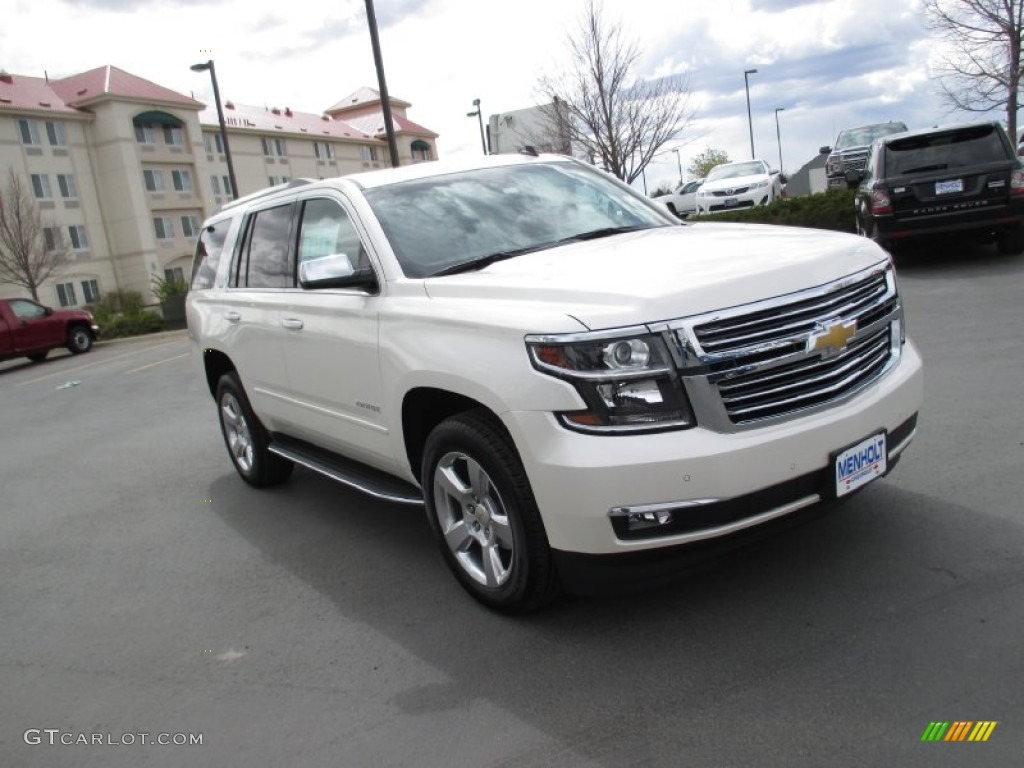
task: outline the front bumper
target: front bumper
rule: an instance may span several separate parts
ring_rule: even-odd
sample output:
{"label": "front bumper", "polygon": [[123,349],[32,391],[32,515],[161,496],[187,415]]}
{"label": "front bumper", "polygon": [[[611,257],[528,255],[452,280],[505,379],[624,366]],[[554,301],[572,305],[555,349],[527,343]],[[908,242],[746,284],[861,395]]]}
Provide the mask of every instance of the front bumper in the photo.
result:
{"label": "front bumper", "polygon": [[[700,197],[697,201],[697,213],[704,215],[737,210],[741,210],[762,205],[767,205],[771,192],[771,186],[753,189],[740,194],[717,196],[719,195]],[[726,201],[732,201],[728,205]]]}
{"label": "front bumper", "polygon": [[[920,358],[912,343],[907,341],[897,366],[851,399],[826,410],[768,426],[726,434],[702,428],[636,436],[591,436],[564,430],[550,413],[512,410],[503,419],[518,446],[553,549],[558,552],[602,555],[659,549],[724,537],[822,501],[819,475],[830,466],[830,454],[885,428],[894,438],[889,442],[890,456],[903,449],[914,433],[905,426],[920,409],[923,388]],[[677,509],[685,528],[655,537],[625,540],[616,535],[610,514],[615,508],[665,504]],[[716,509],[723,515],[697,519]]]}

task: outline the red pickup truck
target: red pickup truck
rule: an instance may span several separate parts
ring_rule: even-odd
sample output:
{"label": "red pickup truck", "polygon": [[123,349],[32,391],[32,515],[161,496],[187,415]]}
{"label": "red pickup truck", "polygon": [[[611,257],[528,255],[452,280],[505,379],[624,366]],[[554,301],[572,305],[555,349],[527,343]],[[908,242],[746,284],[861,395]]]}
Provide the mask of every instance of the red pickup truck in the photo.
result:
{"label": "red pickup truck", "polygon": [[28,299],[17,298],[13,299],[0,299],[0,361],[24,356],[35,362],[43,360],[51,349],[64,346],[74,354],[88,352],[99,333],[99,329],[90,313],[80,310],[55,310]]}

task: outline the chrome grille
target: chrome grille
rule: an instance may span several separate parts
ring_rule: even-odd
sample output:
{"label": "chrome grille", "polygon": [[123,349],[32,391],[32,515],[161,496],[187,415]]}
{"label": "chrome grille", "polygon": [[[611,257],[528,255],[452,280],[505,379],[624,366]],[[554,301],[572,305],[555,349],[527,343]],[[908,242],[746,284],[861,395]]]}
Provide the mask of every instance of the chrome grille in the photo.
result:
{"label": "chrome grille", "polygon": [[[788,300],[741,309],[708,319],[698,317],[690,327],[690,346],[696,354],[703,376],[712,387],[730,424],[738,425],[778,417],[829,403],[854,393],[885,371],[899,345],[901,312],[892,269],[878,269],[822,288],[793,295]],[[828,330],[838,326],[846,329],[849,337],[837,343],[838,350],[824,342]],[[816,349],[819,338],[825,346]]]}

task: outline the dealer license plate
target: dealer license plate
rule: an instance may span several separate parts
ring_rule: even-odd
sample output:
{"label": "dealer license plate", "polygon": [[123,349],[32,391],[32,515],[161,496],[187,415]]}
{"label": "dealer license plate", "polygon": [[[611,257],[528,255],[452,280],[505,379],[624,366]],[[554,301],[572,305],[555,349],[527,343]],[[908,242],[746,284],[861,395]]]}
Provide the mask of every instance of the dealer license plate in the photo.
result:
{"label": "dealer license plate", "polygon": [[724,207],[734,207],[738,205],[738,199],[734,197],[724,199]]}
{"label": "dealer license plate", "polygon": [[840,497],[858,489],[877,478],[885,474],[887,466],[887,436],[884,431],[867,438],[835,455],[833,464],[836,496]]}
{"label": "dealer license plate", "polygon": [[944,181],[936,182],[935,187],[935,193],[938,195],[963,192],[964,187],[962,178]]}

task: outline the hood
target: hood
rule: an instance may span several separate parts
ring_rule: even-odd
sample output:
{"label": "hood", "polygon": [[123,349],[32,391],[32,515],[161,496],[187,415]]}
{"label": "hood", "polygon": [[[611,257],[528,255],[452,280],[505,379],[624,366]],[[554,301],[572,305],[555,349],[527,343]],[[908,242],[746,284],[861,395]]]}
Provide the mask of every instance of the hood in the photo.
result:
{"label": "hood", "polygon": [[[501,261],[479,271],[423,280],[427,294],[434,300],[482,300],[501,304],[520,303],[524,317],[554,307],[593,330],[669,320],[737,306],[824,284],[887,260],[886,252],[867,239],[836,232],[769,225],[700,223],[647,230],[562,246]],[[531,327],[530,332],[545,332]]]}
{"label": "hood", "polygon": [[765,173],[758,173],[743,176],[706,182],[702,186],[703,192],[712,191],[749,186],[770,179],[769,175]]}

